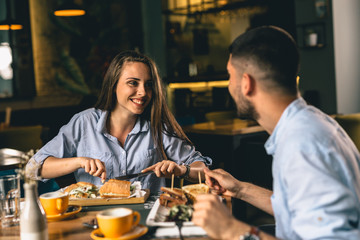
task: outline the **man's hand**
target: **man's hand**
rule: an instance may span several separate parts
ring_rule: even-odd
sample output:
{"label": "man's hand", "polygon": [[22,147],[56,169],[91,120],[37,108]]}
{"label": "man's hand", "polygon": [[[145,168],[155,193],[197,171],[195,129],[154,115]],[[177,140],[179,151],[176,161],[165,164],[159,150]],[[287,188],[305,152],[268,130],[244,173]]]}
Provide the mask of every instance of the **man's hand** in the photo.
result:
{"label": "man's hand", "polygon": [[206,183],[212,190],[212,192],[214,192],[218,194],[222,194],[233,197],[237,197],[241,189],[241,182],[236,179],[230,174],[222,169],[208,170],[210,169],[204,169],[205,175]]}
{"label": "man's hand", "polygon": [[185,174],[186,172],[186,167],[178,164],[172,161],[168,160],[164,160],[162,161],[157,163],[149,167],[142,170],[142,172],[154,171],[157,177],[165,177],[170,178],[172,175],[173,174],[176,176],[181,176]]}
{"label": "man's hand", "polygon": [[80,157],[80,167],[83,168],[84,168],[85,172],[86,172],[93,176],[100,177],[102,182],[104,182],[106,178],[106,170],[104,162],[100,161],[99,159],[95,159],[86,157]]}
{"label": "man's hand", "polygon": [[219,199],[218,195],[208,194],[198,195],[196,199],[196,203],[194,205],[194,210],[192,220],[193,223],[203,228],[211,238],[218,239],[238,239],[241,234],[246,232],[250,227],[246,224],[242,223],[238,221],[231,215],[230,211]]}

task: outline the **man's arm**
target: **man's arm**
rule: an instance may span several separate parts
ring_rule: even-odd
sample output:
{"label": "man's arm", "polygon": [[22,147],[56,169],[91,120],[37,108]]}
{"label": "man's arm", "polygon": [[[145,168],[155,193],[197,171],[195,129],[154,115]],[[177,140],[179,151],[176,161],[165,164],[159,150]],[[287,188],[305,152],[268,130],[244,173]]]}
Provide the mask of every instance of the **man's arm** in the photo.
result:
{"label": "man's arm", "polygon": [[272,191],[263,188],[255,185],[237,180],[232,175],[225,171],[221,169],[217,169],[212,171],[204,168],[206,183],[217,193],[226,195],[240,199],[247,202],[252,205],[272,215],[273,215],[273,211],[271,203],[271,199]]}
{"label": "man's arm", "polygon": [[237,198],[238,198],[256,207],[266,212],[271,215],[274,215],[273,208],[272,209],[271,199],[272,191],[269,190],[255,185],[250,183],[242,182],[239,181],[240,186],[241,184],[241,189],[237,196]]}

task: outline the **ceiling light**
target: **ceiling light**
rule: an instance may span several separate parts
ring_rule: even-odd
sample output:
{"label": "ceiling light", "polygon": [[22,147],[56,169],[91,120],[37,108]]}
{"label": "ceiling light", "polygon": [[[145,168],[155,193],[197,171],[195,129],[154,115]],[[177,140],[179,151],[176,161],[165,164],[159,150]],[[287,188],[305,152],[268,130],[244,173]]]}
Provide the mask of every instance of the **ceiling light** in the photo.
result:
{"label": "ceiling light", "polygon": [[7,0],[6,3],[6,19],[2,21],[0,21],[0,30],[20,30],[24,27],[19,23],[15,21],[17,20],[12,19],[10,15],[11,15],[11,8],[9,0]]}
{"label": "ceiling light", "polygon": [[69,17],[72,16],[81,16],[85,14],[85,10],[83,9],[78,5],[72,2],[67,2],[63,4],[62,4],[58,9],[54,11],[54,15],[59,16]]}

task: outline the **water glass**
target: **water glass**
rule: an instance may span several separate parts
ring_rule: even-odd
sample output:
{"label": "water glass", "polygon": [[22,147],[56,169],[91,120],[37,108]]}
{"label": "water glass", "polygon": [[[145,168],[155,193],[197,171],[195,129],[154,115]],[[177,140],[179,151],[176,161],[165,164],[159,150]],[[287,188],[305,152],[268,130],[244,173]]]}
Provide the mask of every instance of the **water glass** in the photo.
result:
{"label": "water glass", "polygon": [[0,199],[1,221],[1,226],[4,227],[19,225],[20,217],[20,175],[6,175],[4,176],[0,176]]}

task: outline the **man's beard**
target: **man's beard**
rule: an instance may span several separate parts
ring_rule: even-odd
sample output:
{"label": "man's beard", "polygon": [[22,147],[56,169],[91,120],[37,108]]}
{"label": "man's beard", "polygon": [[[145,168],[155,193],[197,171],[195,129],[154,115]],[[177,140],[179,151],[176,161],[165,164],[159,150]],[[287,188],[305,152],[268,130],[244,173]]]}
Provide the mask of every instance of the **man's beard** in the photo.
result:
{"label": "man's beard", "polygon": [[239,102],[240,103],[236,103],[237,109],[237,114],[240,119],[247,120],[253,120],[257,121],[259,119],[259,115],[255,108],[253,104],[248,100],[240,93]]}

